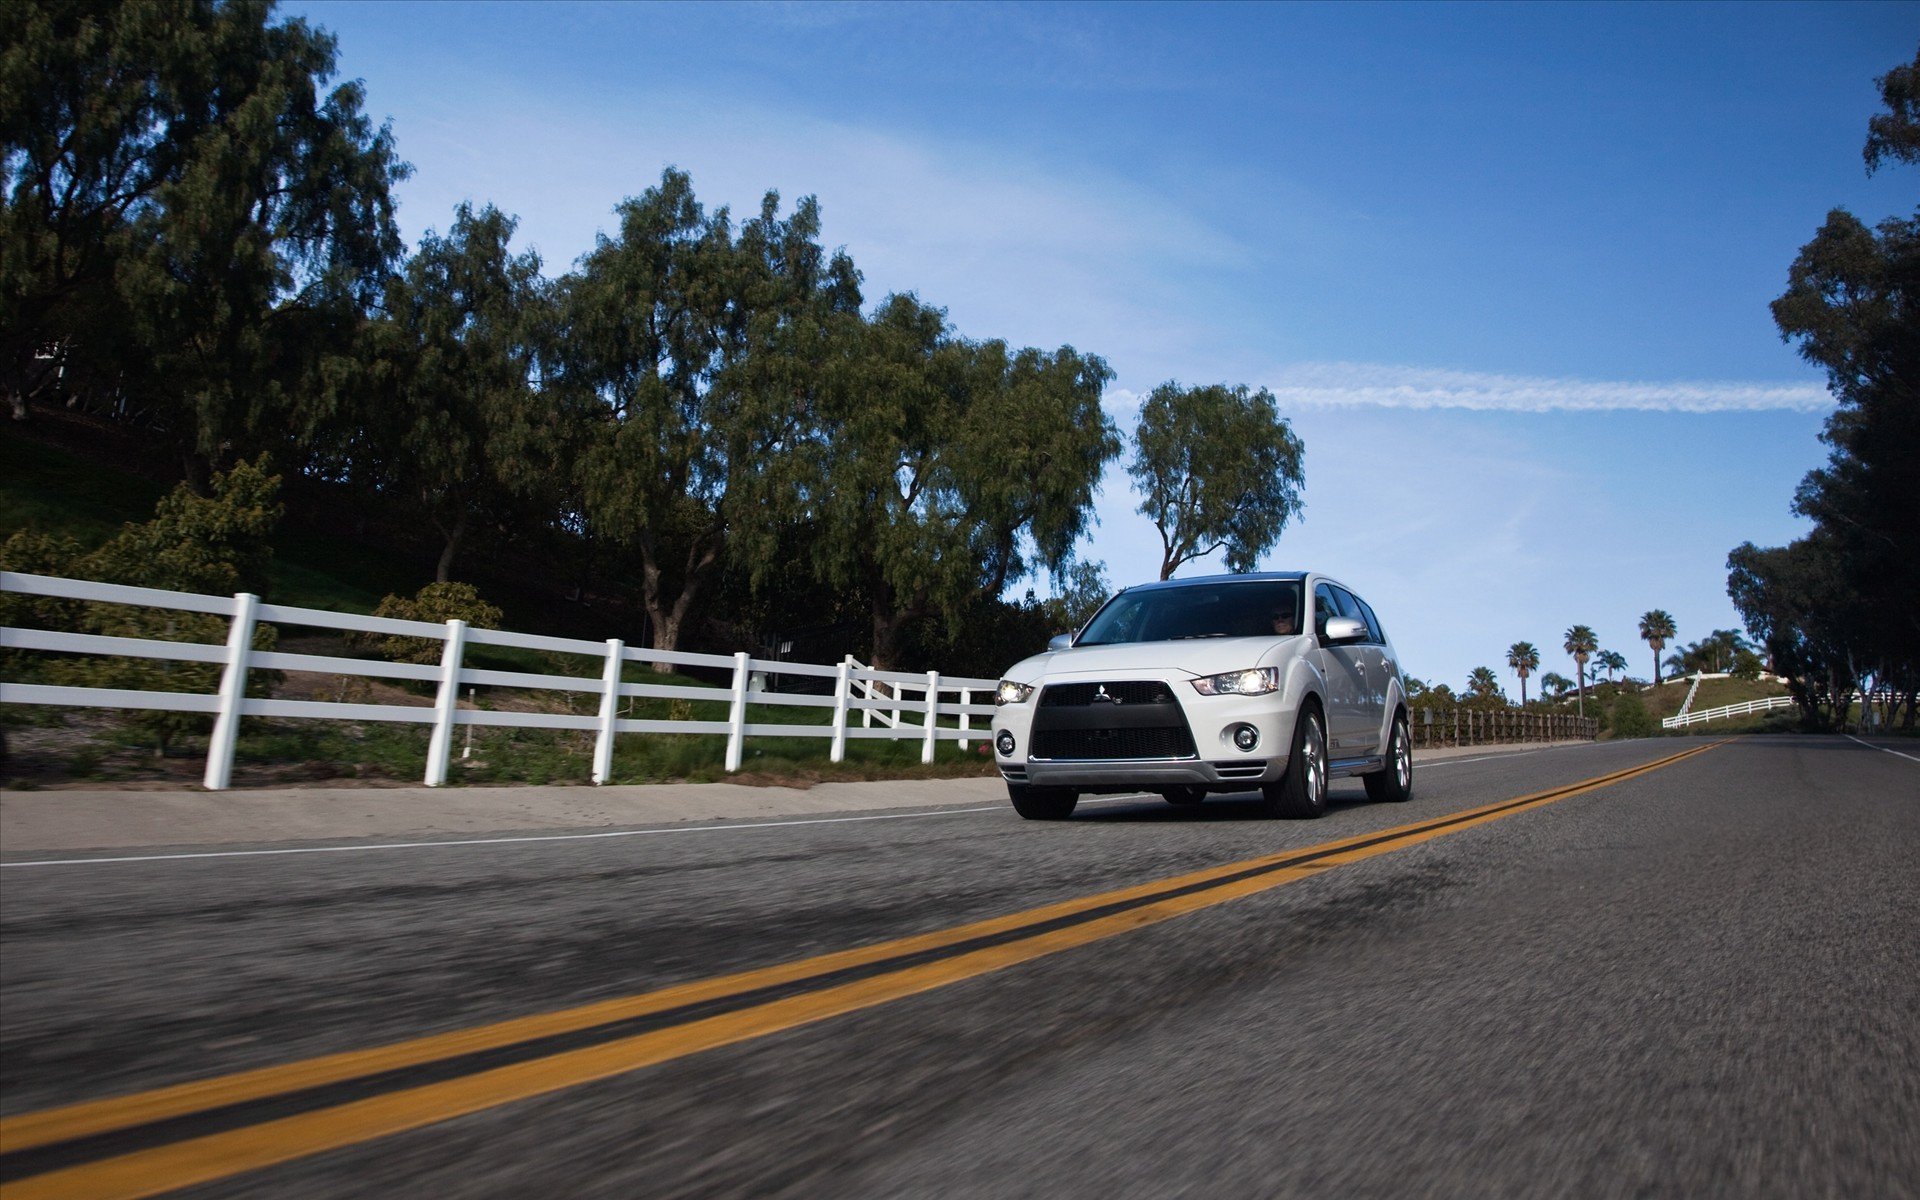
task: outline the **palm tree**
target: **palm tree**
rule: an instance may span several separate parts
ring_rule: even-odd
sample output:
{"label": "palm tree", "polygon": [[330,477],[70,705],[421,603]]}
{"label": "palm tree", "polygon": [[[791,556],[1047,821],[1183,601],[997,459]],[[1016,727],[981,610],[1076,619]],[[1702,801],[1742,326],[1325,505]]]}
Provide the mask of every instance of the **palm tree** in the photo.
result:
{"label": "palm tree", "polygon": [[1655,669],[1653,682],[1656,687],[1662,683],[1660,654],[1676,633],[1675,621],[1665,610],[1654,609],[1644,614],[1640,620],[1639,633],[1643,640],[1647,642],[1654,652]]}
{"label": "palm tree", "polygon": [[1557,698],[1564,695],[1564,692],[1573,686],[1573,681],[1555,672],[1547,672],[1541,676],[1541,683],[1543,690],[1552,692]]}
{"label": "palm tree", "polygon": [[1490,667],[1483,666],[1473,668],[1469,678],[1467,692],[1469,699],[1490,700],[1500,695],[1497,677]]}
{"label": "palm tree", "polygon": [[1576,624],[1565,633],[1564,649],[1576,662],[1576,683],[1579,689],[1578,712],[1584,717],[1584,697],[1585,665],[1597,649],[1597,634],[1587,625]]}
{"label": "palm tree", "polygon": [[1530,642],[1523,641],[1514,643],[1509,649],[1507,659],[1509,667],[1515,671],[1520,681],[1521,699],[1521,707],[1525,708],[1527,678],[1539,667],[1539,654],[1537,648]]}
{"label": "palm tree", "polygon": [[1613,650],[1605,650],[1596,655],[1595,660],[1597,666],[1607,672],[1608,682],[1613,682],[1613,675],[1615,671],[1625,672],[1627,668],[1627,661],[1623,655]]}

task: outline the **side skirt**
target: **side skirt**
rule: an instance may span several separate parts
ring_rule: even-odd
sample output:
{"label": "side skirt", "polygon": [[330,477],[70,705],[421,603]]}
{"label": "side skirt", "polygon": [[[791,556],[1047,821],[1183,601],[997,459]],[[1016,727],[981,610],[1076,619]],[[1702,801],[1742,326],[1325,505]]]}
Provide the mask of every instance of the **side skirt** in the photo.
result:
{"label": "side skirt", "polygon": [[1328,764],[1328,778],[1340,778],[1368,774],[1384,769],[1387,762],[1382,754],[1363,757],[1335,760]]}

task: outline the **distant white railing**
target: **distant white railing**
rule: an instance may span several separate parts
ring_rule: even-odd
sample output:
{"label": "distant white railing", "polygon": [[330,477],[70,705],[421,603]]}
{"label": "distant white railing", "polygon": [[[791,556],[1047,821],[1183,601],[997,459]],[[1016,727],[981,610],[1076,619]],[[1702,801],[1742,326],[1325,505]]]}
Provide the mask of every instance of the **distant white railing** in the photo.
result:
{"label": "distant white railing", "polygon": [[1795,702],[1791,696],[1784,695],[1763,698],[1689,713],[1685,712],[1662,720],[1662,729],[1668,729],[1684,727],[1694,724],[1792,706]]}
{"label": "distant white railing", "polygon": [[[973,695],[992,692],[994,680],[875,670],[848,659],[828,665],[629,647],[618,639],[594,642],[470,627],[460,619],[438,624],[264,603],[253,594],[220,597],[0,571],[0,591],[210,614],[230,619],[225,646],[0,627],[0,648],[220,664],[224,669],[214,694],[46,685],[0,681],[0,703],[139,709],[213,714],[204,784],[215,791],[229,787],[240,718],[254,716],[427,724],[431,727],[424,783],[445,785],[457,726],[569,729],[595,732],[592,782],[605,784],[611,775],[614,740],[619,733],[725,735],[725,770],[739,771],[747,737],[830,738],[830,761],[843,762],[847,739],[919,740],[924,764],[932,762],[938,739],[969,746],[973,717],[992,717],[993,705],[972,703]],[[323,673],[373,679],[433,682],[438,686],[432,707],[246,697],[247,676],[252,669]],[[260,622],[443,641],[441,663],[432,665],[254,650],[254,630]],[[478,685],[594,694],[600,699],[596,716],[459,708],[460,689]],[[462,665],[468,645],[497,646],[594,657],[603,661],[599,678],[480,669]],[[633,697],[728,703],[726,721],[619,718],[620,700]],[[726,687],[624,682],[627,662],[728,670],[731,682]],[[753,705],[832,708],[830,725],[751,722],[746,715]],[[828,695],[751,690],[755,675],[790,675],[834,680]],[[864,724],[851,728],[849,714],[860,711]]]}
{"label": "distant white railing", "polygon": [[1692,677],[1692,683],[1676,715],[1683,717],[1688,714],[1697,695],[1706,677],[1704,674],[1697,674]]}

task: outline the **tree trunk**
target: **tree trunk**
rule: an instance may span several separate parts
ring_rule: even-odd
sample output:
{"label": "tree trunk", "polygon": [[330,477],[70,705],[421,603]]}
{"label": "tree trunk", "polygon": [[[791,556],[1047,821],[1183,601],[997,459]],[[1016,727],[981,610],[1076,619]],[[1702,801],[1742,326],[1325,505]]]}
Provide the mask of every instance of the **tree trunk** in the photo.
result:
{"label": "tree trunk", "polygon": [[468,515],[463,512],[450,531],[441,526],[445,543],[436,566],[435,583],[449,583],[451,567],[468,530]]}
{"label": "tree trunk", "polygon": [[[689,548],[681,587],[670,603],[665,593],[656,544],[649,536],[640,540],[643,577],[643,605],[651,626],[651,649],[666,651],[677,650],[690,610],[701,592],[718,557],[718,549],[711,538],[701,538]],[[652,669],[657,673],[671,673],[671,664],[655,662]]]}
{"label": "tree trunk", "polygon": [[876,599],[873,610],[871,664],[875,669],[888,670],[897,669],[900,636],[906,623],[905,615],[892,611],[891,606]]}

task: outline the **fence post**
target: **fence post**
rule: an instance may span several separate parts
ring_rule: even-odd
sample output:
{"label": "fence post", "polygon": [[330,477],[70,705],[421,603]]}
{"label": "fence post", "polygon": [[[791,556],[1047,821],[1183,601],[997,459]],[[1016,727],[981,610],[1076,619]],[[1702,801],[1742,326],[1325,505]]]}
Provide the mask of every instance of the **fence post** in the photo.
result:
{"label": "fence post", "polygon": [[935,757],[939,683],[939,675],[937,671],[928,671],[927,676],[927,687],[924,738],[922,752],[922,765],[933,763]]}
{"label": "fence post", "polygon": [[961,735],[958,741],[958,749],[963,752],[967,751],[970,747],[970,741],[965,735],[970,729],[970,713],[966,710],[971,703],[972,694],[971,689],[962,688],[959,693],[959,701],[961,708],[958,725]]}
{"label": "fence post", "polygon": [[832,722],[832,739],[830,749],[830,762],[837,763],[844,761],[847,738],[848,712],[852,683],[851,676],[853,657],[849,655],[836,666],[836,699]]}
{"label": "fence post", "polygon": [[592,781],[596,786],[610,782],[620,685],[622,681],[624,645],[621,639],[608,639],[599,719],[600,723],[595,746]]}
{"label": "fence post", "polygon": [[747,652],[739,652],[734,656],[735,664],[729,715],[729,729],[725,760],[725,770],[730,773],[738,772],[743,762],[745,715],[750,656]]}
{"label": "fence post", "polygon": [[218,692],[219,706],[209,745],[202,785],[209,790],[225,790],[229,786],[253,643],[259,597],[250,593],[239,593],[234,596],[235,606],[226,647],[227,657]]}
{"label": "fence post", "polygon": [[435,720],[430,739],[424,783],[430,787],[444,786],[450,764],[459,688],[459,679],[468,625],[466,621],[455,618],[446,622],[445,640],[438,691],[435,707]]}

